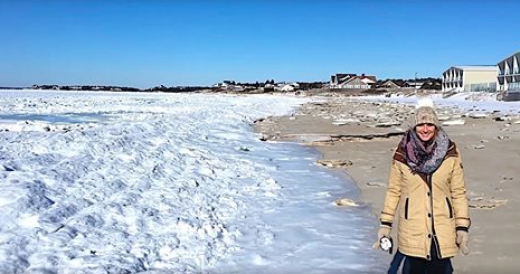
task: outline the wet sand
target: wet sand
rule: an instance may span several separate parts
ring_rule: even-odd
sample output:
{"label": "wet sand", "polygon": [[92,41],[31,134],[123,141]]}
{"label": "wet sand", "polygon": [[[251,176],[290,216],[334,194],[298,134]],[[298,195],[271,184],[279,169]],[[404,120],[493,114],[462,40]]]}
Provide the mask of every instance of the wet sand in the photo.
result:
{"label": "wet sand", "polygon": [[[520,273],[520,202],[520,121],[518,117],[499,117],[490,110],[486,117],[468,117],[456,109],[438,109],[440,119],[451,121],[465,121],[464,125],[455,125],[443,126],[450,137],[457,145],[462,155],[472,223],[470,230],[470,254],[466,256],[459,254],[454,260],[455,273]],[[410,106],[382,103],[364,103],[344,97],[328,97],[322,101],[303,105],[295,115],[279,117],[268,117],[255,122],[255,129],[263,134],[262,139],[266,141],[293,141],[312,146],[322,153],[322,160],[318,163],[328,168],[335,168],[343,170],[355,181],[361,191],[360,199],[354,202],[371,205],[374,220],[378,220],[385,193],[387,180],[392,154],[403,133],[408,127],[406,122],[413,110]],[[375,241],[378,227],[376,225],[373,230]]]}

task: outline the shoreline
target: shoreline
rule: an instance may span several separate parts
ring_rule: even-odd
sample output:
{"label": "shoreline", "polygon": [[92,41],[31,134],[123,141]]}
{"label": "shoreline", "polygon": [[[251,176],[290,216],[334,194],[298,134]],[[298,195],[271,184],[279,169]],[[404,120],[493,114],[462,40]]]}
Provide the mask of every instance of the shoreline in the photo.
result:
{"label": "shoreline", "polygon": [[[520,143],[520,118],[497,119],[493,110],[488,110],[488,115],[471,117],[452,107],[437,107],[439,118],[445,122],[465,120],[465,124],[456,124],[443,127],[462,153],[468,198],[470,202],[470,214],[473,224],[470,230],[470,256],[457,255],[453,260],[455,273],[515,273],[520,267],[520,262],[516,259],[520,254],[520,240],[515,236],[520,225],[520,218],[514,209],[518,208],[520,199],[520,177],[516,171],[516,166],[520,161],[520,148],[514,145]],[[269,117],[255,121],[254,127],[256,132],[262,133],[262,141],[291,141],[311,146],[320,152],[322,158],[316,163],[336,170],[340,170],[353,181],[359,190],[359,201],[352,202],[365,204],[371,207],[371,217],[377,221],[386,191],[386,185],[392,154],[402,135],[408,127],[406,123],[414,106],[395,103],[365,101],[361,98],[351,99],[347,97],[329,97],[320,102],[311,102],[300,106],[295,114],[287,116]],[[377,225],[373,230],[375,240],[377,232]]]}

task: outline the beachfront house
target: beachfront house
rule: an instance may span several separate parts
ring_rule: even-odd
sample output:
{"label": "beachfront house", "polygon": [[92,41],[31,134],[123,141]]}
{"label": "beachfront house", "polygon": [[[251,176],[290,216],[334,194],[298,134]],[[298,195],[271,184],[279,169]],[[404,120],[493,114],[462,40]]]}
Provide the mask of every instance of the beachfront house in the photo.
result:
{"label": "beachfront house", "polygon": [[484,66],[453,66],[442,73],[442,91],[446,92],[481,91],[494,92],[497,90],[497,86],[498,66]]}
{"label": "beachfront house", "polygon": [[363,74],[360,76],[358,76],[360,80],[366,84],[371,86],[375,84],[377,81],[376,77],[374,76],[370,76]]}
{"label": "beachfront house", "polygon": [[379,86],[379,87],[393,89],[398,89],[402,87],[398,85],[394,82],[390,80],[388,80],[386,81]]}
{"label": "beachfront house", "polygon": [[330,85],[331,88],[337,88],[340,84],[345,82],[356,75],[357,74],[343,73],[339,73],[331,76]]}
{"label": "beachfront house", "polygon": [[356,76],[347,80],[346,82],[339,84],[337,88],[342,89],[369,89],[370,87],[370,85],[366,83],[360,78]]}
{"label": "beachfront house", "polygon": [[497,79],[498,85],[498,90],[500,93],[500,99],[506,101],[519,101],[520,99],[520,60],[520,52],[517,52],[504,59],[497,64],[499,71]]}
{"label": "beachfront house", "polygon": [[371,76],[363,74],[359,76],[355,74],[350,74],[343,73],[339,74],[331,75],[330,85],[331,89],[368,89],[375,84],[377,80],[375,76]]}
{"label": "beachfront house", "polygon": [[424,82],[416,81],[407,81],[406,84],[406,86],[414,89],[420,89],[424,84]]}
{"label": "beachfront house", "polygon": [[498,81],[498,90],[503,91],[520,92],[520,65],[519,67],[520,59],[520,52],[517,52],[512,55],[504,59],[497,64],[499,71],[497,79]]}

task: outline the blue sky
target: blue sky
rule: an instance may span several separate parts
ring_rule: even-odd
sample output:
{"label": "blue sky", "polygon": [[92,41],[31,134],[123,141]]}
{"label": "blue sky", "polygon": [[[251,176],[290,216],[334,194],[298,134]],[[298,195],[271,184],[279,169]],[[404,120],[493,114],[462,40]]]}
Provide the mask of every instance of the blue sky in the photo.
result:
{"label": "blue sky", "polygon": [[154,1],[100,1],[14,1],[0,0],[0,86],[29,86],[33,84],[84,85],[89,84],[131,86],[145,88],[163,84],[167,86],[188,85],[210,85],[226,79],[244,82],[264,81],[269,78],[278,81],[327,81],[331,74],[341,72],[370,74],[382,78],[413,78],[416,72],[419,77],[438,76],[451,65],[479,65],[494,64],[520,50],[519,19],[520,2],[511,0],[480,1],[458,0],[433,1],[405,0],[388,1],[290,0]]}

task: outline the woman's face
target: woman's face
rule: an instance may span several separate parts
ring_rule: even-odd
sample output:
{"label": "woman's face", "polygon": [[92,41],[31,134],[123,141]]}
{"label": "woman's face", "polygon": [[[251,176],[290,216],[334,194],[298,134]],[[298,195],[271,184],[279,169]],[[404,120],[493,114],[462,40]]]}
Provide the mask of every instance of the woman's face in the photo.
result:
{"label": "woman's face", "polygon": [[419,124],[416,126],[415,127],[415,131],[418,137],[424,142],[430,141],[435,135],[436,129],[436,128],[433,124],[425,123],[423,124]]}

